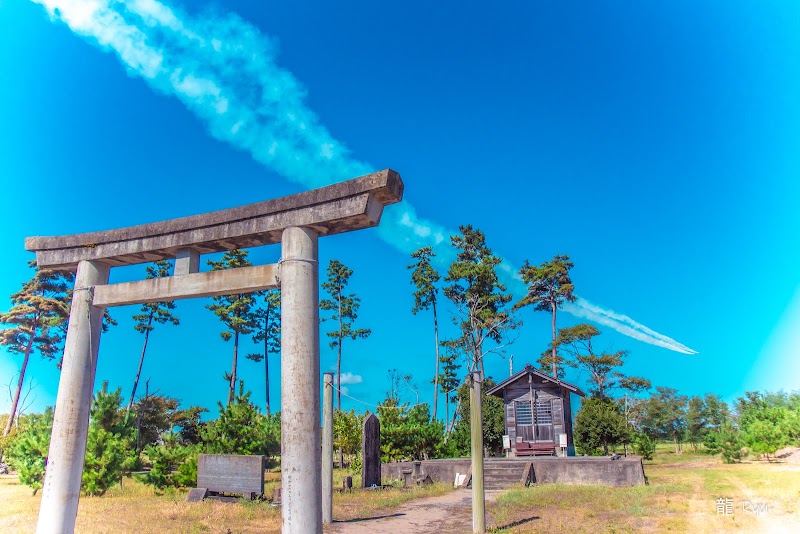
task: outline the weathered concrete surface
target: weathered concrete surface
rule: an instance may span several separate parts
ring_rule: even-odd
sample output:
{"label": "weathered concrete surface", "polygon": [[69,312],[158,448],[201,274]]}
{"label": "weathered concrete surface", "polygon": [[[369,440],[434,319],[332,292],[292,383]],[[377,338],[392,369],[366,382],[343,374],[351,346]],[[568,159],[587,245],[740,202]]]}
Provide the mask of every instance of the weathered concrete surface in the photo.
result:
{"label": "weathered concrete surface", "polygon": [[[610,486],[636,486],[645,484],[645,477],[641,458],[633,456],[617,460],[612,460],[607,457],[584,457],[505,459],[499,458],[485,459],[486,464],[498,462],[511,463],[518,463],[521,469],[527,463],[533,464],[533,483],[604,484]],[[452,484],[455,478],[455,473],[467,473],[470,468],[470,458],[422,461],[422,472],[430,475],[432,479]],[[414,462],[396,462],[382,464],[382,474],[385,479],[403,479],[402,469],[412,469]]]}
{"label": "weathered concrete surface", "polygon": [[99,286],[95,288],[93,304],[97,306],[109,307],[151,302],[169,301],[188,298],[194,298],[254,292],[279,287],[279,269],[277,264],[272,264],[181,275]]}
{"label": "weathered concrete surface", "polygon": [[605,457],[578,457],[533,459],[529,460],[533,465],[533,482],[540,483],[605,484],[611,486],[631,486],[644,485],[646,482],[641,457],[629,457],[615,460]]}
{"label": "weathered concrete surface", "polygon": [[199,252],[191,249],[180,249],[176,251],[176,256],[174,266],[173,275],[182,275],[195,273],[199,273]]}
{"label": "weathered concrete surface", "polygon": [[251,493],[258,495],[264,494],[264,467],[265,457],[257,455],[200,454],[198,457],[197,488],[205,488],[209,491],[246,494]]}
{"label": "weathered concrete surface", "polygon": [[77,269],[61,373],[58,390],[52,431],[37,527],[37,533],[74,532],[84,462],[90,413],[104,308],[92,306],[91,288],[108,282],[109,266],[82,260]]}
{"label": "weathered concrete surface", "polygon": [[113,230],[52,237],[28,237],[25,244],[27,250],[35,252],[38,266],[50,268],[75,269],[80,260],[97,260],[112,266],[141,263],[175,258],[182,249],[192,249],[200,254],[279,243],[283,229],[291,227],[311,227],[319,235],[328,235],[377,226],[385,206],[402,200],[403,184],[399,174],[391,169],[381,171],[321,188],[281,198],[209,213]]}
{"label": "weathered concrete surface", "polygon": [[282,326],[281,361],[281,448],[282,534],[322,534],[322,493],[320,407],[320,378],[319,299],[317,234],[310,228],[288,228],[283,232],[281,270]]}

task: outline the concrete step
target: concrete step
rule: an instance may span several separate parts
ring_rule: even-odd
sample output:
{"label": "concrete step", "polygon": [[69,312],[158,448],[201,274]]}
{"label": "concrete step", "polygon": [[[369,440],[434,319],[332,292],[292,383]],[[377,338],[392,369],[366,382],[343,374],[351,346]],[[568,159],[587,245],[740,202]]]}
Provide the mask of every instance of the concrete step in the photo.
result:
{"label": "concrete step", "polygon": [[522,485],[521,480],[524,473],[527,467],[527,462],[521,462],[496,461],[492,462],[486,462],[484,466],[484,485],[485,489],[503,489]]}

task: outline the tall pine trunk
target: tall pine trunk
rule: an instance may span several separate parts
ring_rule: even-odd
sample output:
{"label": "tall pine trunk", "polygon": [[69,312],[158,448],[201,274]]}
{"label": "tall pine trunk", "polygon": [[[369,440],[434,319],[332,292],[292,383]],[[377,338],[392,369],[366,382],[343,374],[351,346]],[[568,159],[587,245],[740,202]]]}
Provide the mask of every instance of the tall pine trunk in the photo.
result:
{"label": "tall pine trunk", "polygon": [[438,322],[435,298],[432,303],[433,308],[433,312],[435,336],[435,354],[436,362],[435,366],[434,385],[433,411],[432,416],[432,420],[435,421],[437,417],[437,405],[439,393],[439,352],[438,329]]}
{"label": "tall pine trunk", "polygon": [[228,404],[232,403],[234,398],[237,375],[237,361],[238,355],[239,333],[238,331],[234,331],[234,346],[229,388]]}
{"label": "tall pine trunk", "polygon": [[552,348],[552,363],[553,377],[558,378],[557,372],[556,355],[556,348],[555,344],[556,338],[556,318],[557,308],[555,302],[551,302],[552,310],[552,339],[553,343]]}
{"label": "tall pine trunk", "polygon": [[445,423],[446,425],[449,421],[449,404],[450,406],[449,398],[449,394],[447,394],[445,398],[445,407],[446,413]]}
{"label": "tall pine trunk", "polygon": [[270,316],[273,310],[267,300],[266,316],[264,326],[264,352],[265,374],[265,412],[268,417],[271,413],[270,406],[269,374],[268,353],[269,332]]}
{"label": "tall pine trunk", "polygon": [[[343,333],[342,317],[341,298],[341,293],[340,291],[338,300],[339,340],[338,346],[337,365],[337,409],[341,412],[341,363],[342,355]],[[340,446],[338,450],[339,462],[339,467],[344,468],[343,450]]]}
{"label": "tall pine trunk", "polygon": [[[131,411],[134,401],[136,392],[142,369],[149,337],[150,329],[148,328],[145,332],[144,340],[137,371],[126,411],[126,415]],[[148,327],[152,326],[153,314],[151,313],[148,320]]]}
{"label": "tall pine trunk", "polygon": [[264,351],[265,373],[265,412],[267,416],[270,416],[270,402],[269,379],[268,350],[267,339],[265,336],[264,345]]}
{"label": "tall pine trunk", "polygon": [[12,402],[7,423],[6,424],[3,435],[8,435],[13,427],[18,406],[27,366],[32,349],[35,336],[35,327],[29,338],[24,353],[23,361],[18,382]]}
{"label": "tall pine trunk", "polygon": [[342,318],[341,293],[338,294],[338,317],[339,329],[337,359],[337,409],[341,412],[341,366],[342,352],[343,330]]}

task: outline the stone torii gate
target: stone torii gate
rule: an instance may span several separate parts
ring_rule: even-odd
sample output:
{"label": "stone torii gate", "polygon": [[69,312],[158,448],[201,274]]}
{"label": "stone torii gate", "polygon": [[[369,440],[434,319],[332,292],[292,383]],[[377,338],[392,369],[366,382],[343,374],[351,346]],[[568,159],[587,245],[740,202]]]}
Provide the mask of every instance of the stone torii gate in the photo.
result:
{"label": "stone torii gate", "polygon": [[[280,287],[282,300],[281,396],[282,466],[282,532],[289,534],[322,533],[322,500],[320,424],[319,299],[318,237],[376,226],[386,205],[401,201],[404,186],[398,173],[389,169],[339,183],[286,197],[210,213],[108,231],[53,237],[27,237],[25,248],[36,253],[36,262],[40,268],[77,271],[37,529],[39,534],[73,533],[76,519],[104,308],[113,306],[240,293]],[[278,264],[256,266],[199,273],[200,254],[281,243],[281,259]],[[174,276],[108,285],[110,267],[175,259]]]}

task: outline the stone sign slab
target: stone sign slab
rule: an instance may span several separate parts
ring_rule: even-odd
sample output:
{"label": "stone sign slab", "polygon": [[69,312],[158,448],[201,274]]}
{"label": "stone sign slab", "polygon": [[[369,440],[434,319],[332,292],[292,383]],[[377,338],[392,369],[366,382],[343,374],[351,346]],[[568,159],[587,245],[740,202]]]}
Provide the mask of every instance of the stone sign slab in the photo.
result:
{"label": "stone sign slab", "polygon": [[264,456],[200,454],[198,458],[198,472],[197,487],[206,488],[211,492],[218,492],[262,495],[264,491]]}

